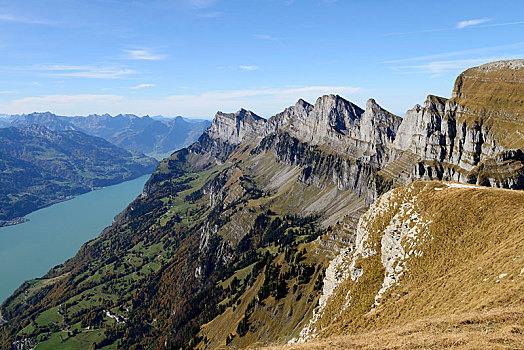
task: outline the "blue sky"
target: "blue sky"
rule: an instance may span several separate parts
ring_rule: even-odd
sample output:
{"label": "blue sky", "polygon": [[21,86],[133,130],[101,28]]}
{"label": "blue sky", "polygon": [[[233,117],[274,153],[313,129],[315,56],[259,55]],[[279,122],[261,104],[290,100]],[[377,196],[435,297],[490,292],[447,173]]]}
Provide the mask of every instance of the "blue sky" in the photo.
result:
{"label": "blue sky", "polygon": [[466,68],[497,59],[524,58],[524,1],[468,1],[258,0],[157,0],[143,1],[121,0],[30,0],[0,1],[0,113],[27,113],[46,110],[63,115],[83,115],[93,113],[124,113],[211,118],[217,110],[234,111],[244,106],[265,117],[279,112],[300,98],[313,102],[322,94],[337,93],[362,106],[370,96],[388,110],[401,115],[431,94],[449,97],[456,76]]}

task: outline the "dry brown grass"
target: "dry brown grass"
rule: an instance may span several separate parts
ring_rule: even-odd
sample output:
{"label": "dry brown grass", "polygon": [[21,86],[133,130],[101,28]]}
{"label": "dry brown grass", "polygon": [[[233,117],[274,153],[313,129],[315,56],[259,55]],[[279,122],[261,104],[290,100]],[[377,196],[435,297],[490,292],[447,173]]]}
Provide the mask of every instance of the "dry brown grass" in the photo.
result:
{"label": "dry brown grass", "polygon": [[[371,311],[371,305],[381,283],[375,280],[382,272],[377,254],[361,261],[365,273],[357,282],[346,281],[330,302],[320,323],[320,336],[327,340],[291,347],[291,349],[356,348],[396,349],[433,348],[469,348],[488,349],[497,348],[524,349],[524,204],[524,192],[498,189],[476,188],[451,188],[439,191],[434,188],[446,188],[444,184],[437,182],[418,182],[410,185],[416,198],[417,209],[423,220],[431,220],[429,227],[432,239],[423,245],[423,256],[410,259],[407,268],[409,273],[402,277],[400,285],[389,289],[384,296],[380,306]],[[372,226],[376,226],[371,238],[376,248],[380,252],[379,233],[389,224],[394,210],[373,218]],[[393,200],[402,203],[408,193],[404,187],[396,190]],[[344,311],[340,312],[342,306],[345,302],[347,290],[351,290],[351,306]]]}
{"label": "dry brown grass", "polygon": [[337,336],[301,344],[268,347],[262,349],[271,350],[301,350],[332,349],[444,349],[448,348],[459,349],[524,349],[524,308],[512,308],[495,309],[485,313],[479,311],[436,318],[427,318],[400,326],[396,326],[378,330],[373,332],[367,332],[353,335]]}

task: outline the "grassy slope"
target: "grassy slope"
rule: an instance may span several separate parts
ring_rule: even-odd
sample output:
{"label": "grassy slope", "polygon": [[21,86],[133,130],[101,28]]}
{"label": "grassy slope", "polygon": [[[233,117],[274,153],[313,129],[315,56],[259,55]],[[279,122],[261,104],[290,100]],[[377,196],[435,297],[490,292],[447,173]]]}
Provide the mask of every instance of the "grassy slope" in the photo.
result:
{"label": "grassy slope", "polygon": [[359,349],[396,349],[400,350],[417,349],[520,349],[524,347],[523,339],[524,329],[524,308],[507,307],[495,309],[485,312],[469,312],[456,315],[450,315],[442,317],[430,317],[401,325],[381,328],[374,331],[368,331],[350,335],[335,336],[306,343],[287,346],[281,346],[265,347],[266,350],[279,350],[284,349],[288,350]]}
{"label": "grassy slope", "polygon": [[[292,347],[298,349],[317,348],[328,345],[334,348],[353,347],[372,348],[389,348],[446,347],[455,345],[470,348],[482,347],[497,348],[501,347],[516,348],[524,346],[524,325],[523,321],[524,299],[524,193],[516,191],[482,188],[449,188],[439,191],[434,188],[447,188],[440,182],[417,182],[406,187],[394,190],[394,195],[387,210],[378,217],[373,217],[368,226],[371,232],[370,245],[380,252],[382,233],[398,210],[399,205],[410,199],[415,199],[417,210],[423,219],[432,221],[427,230],[432,238],[421,245],[422,256],[409,258],[407,262],[407,272],[400,280],[400,285],[390,288],[377,308],[372,310],[375,295],[380,287],[384,272],[379,254],[359,261],[364,273],[357,282],[347,281],[331,301],[322,322],[321,337],[329,337],[324,341]],[[351,307],[340,313],[347,290],[351,290]],[[341,338],[328,338],[341,334],[354,334]],[[411,225],[405,216],[404,222]],[[341,313],[335,321],[334,315]]]}

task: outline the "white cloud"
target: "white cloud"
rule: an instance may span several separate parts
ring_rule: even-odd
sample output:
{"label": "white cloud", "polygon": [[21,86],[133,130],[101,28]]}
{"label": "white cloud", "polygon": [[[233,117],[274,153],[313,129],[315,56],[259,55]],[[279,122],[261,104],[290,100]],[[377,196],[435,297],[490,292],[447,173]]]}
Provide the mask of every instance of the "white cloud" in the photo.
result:
{"label": "white cloud", "polygon": [[381,63],[392,64],[403,63],[407,62],[426,61],[459,56],[475,56],[482,55],[499,54],[502,52],[524,52],[524,41],[511,44],[485,47],[463,50],[444,52],[430,55],[410,57],[401,59],[385,61]]}
{"label": "white cloud", "polygon": [[163,60],[167,58],[167,55],[163,54],[156,53],[150,50],[146,49],[127,49],[123,51],[127,54],[125,58],[127,59],[136,60]]}
{"label": "white cloud", "polygon": [[0,94],[4,95],[5,94],[15,94],[19,92],[15,90],[3,90],[5,91],[0,91]]}
{"label": "white cloud", "polygon": [[22,113],[29,113],[37,111],[55,111],[59,113],[76,114],[74,107],[76,104],[82,112],[90,108],[100,111],[100,108],[104,109],[109,107],[119,101],[123,100],[122,96],[111,95],[78,94],[80,95],[48,95],[36,97],[27,97],[15,100],[5,105],[0,106],[1,110],[5,111],[9,114],[19,114],[13,111],[26,111]]}
{"label": "white cloud", "polygon": [[99,67],[75,65],[42,65],[26,68],[20,68],[23,70],[42,72],[48,75],[59,77],[74,77],[100,79],[111,79],[120,78],[126,75],[135,74],[137,71],[115,67]]}
{"label": "white cloud", "polygon": [[153,87],[156,85],[152,84],[145,83],[137,85],[129,88],[135,90],[137,89],[140,89],[149,87]]}
{"label": "white cloud", "polygon": [[482,26],[480,27],[490,27],[507,26],[516,25],[520,25],[524,24],[524,21],[519,21],[517,22],[512,22],[502,23],[498,23],[490,24]]}
{"label": "white cloud", "polygon": [[34,69],[38,70],[47,71],[69,71],[84,70],[88,70],[92,68],[90,66],[80,65],[40,65],[38,66],[34,66]]}
{"label": "white cloud", "polygon": [[33,19],[24,17],[16,16],[11,14],[5,13],[0,13],[0,21],[5,21],[18,23],[31,24],[43,24],[47,25],[55,23],[54,22],[45,20],[37,19]]}
{"label": "white cloud", "polygon": [[439,61],[433,61],[416,65],[397,66],[394,69],[401,73],[407,74],[424,73],[430,73],[432,78],[440,75],[443,73],[450,71],[455,72],[459,70],[464,70],[476,66],[490,62],[501,60],[514,59],[522,57],[520,56],[499,56],[495,57],[489,57],[479,58],[463,59]]}
{"label": "white cloud", "polygon": [[252,36],[258,39],[272,41],[276,42],[280,44],[282,43],[282,39],[280,38],[265,34],[256,34]]}
{"label": "white cloud", "polygon": [[243,65],[238,67],[241,69],[247,71],[251,71],[258,70],[259,68],[259,66],[255,65]]}
{"label": "white cloud", "polygon": [[[413,34],[426,33],[448,31],[452,31],[470,26],[474,26],[477,28],[496,27],[505,26],[520,25],[524,24],[524,21],[513,22],[499,23],[485,24],[481,24],[492,20],[490,19],[478,19],[476,20],[470,20],[459,22],[455,27],[439,28],[430,29],[422,30],[407,32],[401,32],[385,33],[384,36],[396,36]],[[481,21],[483,22],[476,22]]]}
{"label": "white cloud", "polygon": [[251,109],[256,113],[269,117],[292,105],[300,98],[314,102],[320,96],[326,94],[338,94],[344,96],[351,95],[355,97],[362,92],[362,88],[343,86],[305,86],[301,87],[252,89],[240,90],[209,91],[198,94],[183,94],[151,99],[139,99],[118,95],[91,95],[87,94],[75,95],[51,95],[16,99],[8,103],[0,104],[0,111],[11,114],[26,113],[37,111],[49,110],[55,113],[66,115],[73,115],[97,113],[133,113],[141,115],[149,114],[176,115],[183,115],[189,117],[203,117],[212,118],[217,110],[228,111],[235,111],[241,108]]}
{"label": "white cloud", "polygon": [[484,18],[480,19],[477,19],[465,20],[458,23],[457,23],[456,27],[457,29],[461,29],[466,27],[478,25],[484,23],[491,21],[491,19],[489,18]]}
{"label": "white cloud", "polygon": [[[291,95],[305,93],[313,93],[319,96],[323,94],[337,93],[348,94],[352,94],[360,92],[362,89],[359,87],[335,86],[309,86],[305,87],[279,88],[252,89],[207,92],[197,96],[200,97],[215,100],[230,100],[238,98],[273,96]],[[167,99],[177,99],[181,96],[171,96]]]}
{"label": "white cloud", "polygon": [[101,69],[95,69],[87,71],[80,71],[64,73],[53,73],[54,76],[71,77],[89,78],[100,79],[110,79],[119,78],[123,76],[136,73],[134,70],[124,69],[120,70],[116,70],[111,68],[103,68]]}
{"label": "white cloud", "polygon": [[431,74],[431,77],[436,77],[446,72],[451,72],[456,75],[462,70],[493,61],[522,58],[524,54],[524,41],[511,44],[446,52],[423,56],[412,57],[382,62],[389,65],[389,68],[401,74]]}

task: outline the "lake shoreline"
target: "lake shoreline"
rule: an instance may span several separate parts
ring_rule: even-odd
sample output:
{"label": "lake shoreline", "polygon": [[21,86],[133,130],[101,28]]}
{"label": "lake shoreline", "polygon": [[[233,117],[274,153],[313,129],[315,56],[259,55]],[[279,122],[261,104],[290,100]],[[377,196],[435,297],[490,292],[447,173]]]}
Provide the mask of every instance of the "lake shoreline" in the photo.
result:
{"label": "lake shoreline", "polygon": [[0,303],[4,302],[23,282],[44,276],[53,267],[62,263],[76,254],[83,244],[99,236],[104,229],[113,224],[114,218],[142,193],[145,184],[151,175],[147,173],[141,177],[114,185],[101,188],[52,205],[35,211],[28,215],[23,225],[13,225],[5,227],[0,227],[0,237],[2,241],[0,248]]}
{"label": "lake shoreline", "polygon": [[99,187],[93,187],[88,191],[80,193],[76,195],[72,195],[57,199],[52,201],[41,207],[39,207],[23,216],[13,218],[4,220],[0,220],[0,228],[12,226],[22,224],[31,220],[24,217],[39,210],[47,208],[57,204],[71,200],[83,195],[105,188],[121,184],[126,182],[135,180],[142,177],[151,174],[142,174],[135,177],[132,177],[121,182],[119,182],[105,186]]}
{"label": "lake shoreline", "polygon": [[16,225],[29,221],[30,220],[23,217],[17,217],[12,219],[6,220],[0,220],[0,227],[6,227]]}

